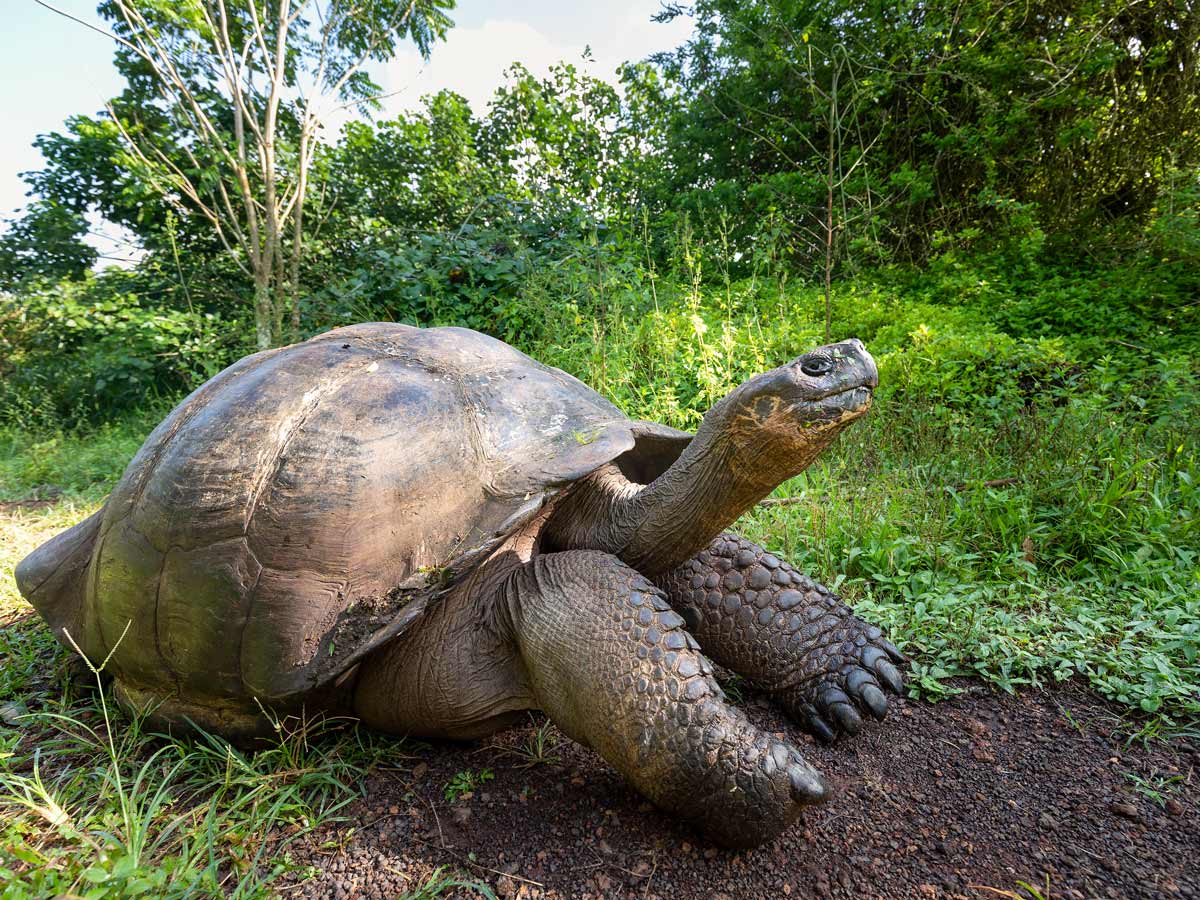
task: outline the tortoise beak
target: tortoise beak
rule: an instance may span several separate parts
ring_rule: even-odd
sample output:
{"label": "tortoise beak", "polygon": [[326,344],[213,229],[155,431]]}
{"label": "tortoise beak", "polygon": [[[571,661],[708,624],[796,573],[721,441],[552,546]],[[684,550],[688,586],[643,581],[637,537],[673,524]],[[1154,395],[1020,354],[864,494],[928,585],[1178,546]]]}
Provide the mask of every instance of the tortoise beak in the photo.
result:
{"label": "tortoise beak", "polygon": [[856,338],[851,338],[839,345],[846,348],[850,356],[856,360],[861,373],[862,385],[873,390],[878,387],[878,371],[875,361],[862,342]]}

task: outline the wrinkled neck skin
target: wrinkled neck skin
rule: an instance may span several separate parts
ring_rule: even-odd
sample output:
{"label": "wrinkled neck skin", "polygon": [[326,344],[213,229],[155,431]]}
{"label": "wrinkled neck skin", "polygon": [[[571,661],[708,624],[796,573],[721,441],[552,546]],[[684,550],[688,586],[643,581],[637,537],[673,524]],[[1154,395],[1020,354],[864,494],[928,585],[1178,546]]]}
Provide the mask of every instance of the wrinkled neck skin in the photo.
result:
{"label": "wrinkled neck skin", "polygon": [[728,402],[722,402],[709,411],[691,444],[667,471],[648,486],[629,481],[615,464],[607,464],[580,481],[556,507],[543,534],[545,550],[592,549],[607,551],[649,577],[671,570],[701,550],[746,511],[784,481],[807,468],[858,413],[801,433],[794,424],[755,418],[752,422]]}

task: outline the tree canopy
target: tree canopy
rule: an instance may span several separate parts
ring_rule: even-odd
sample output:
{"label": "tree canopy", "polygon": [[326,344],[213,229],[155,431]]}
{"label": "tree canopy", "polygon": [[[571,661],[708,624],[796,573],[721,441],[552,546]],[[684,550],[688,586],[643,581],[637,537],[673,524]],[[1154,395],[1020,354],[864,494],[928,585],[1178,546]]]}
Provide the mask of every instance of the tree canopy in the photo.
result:
{"label": "tree canopy", "polygon": [[847,269],[925,262],[949,251],[981,247],[1070,253],[1129,240],[1186,219],[1200,161],[1199,10],[1189,2],[1073,0],[1034,6],[987,0],[942,5],[821,0],[698,0],[694,7],[666,6],[660,17],[692,16],[695,30],[682,46],[603,78],[567,61],[538,76],[516,63],[484,111],[447,91],[425,98],[420,108],[377,121],[367,115],[326,138],[320,124],[338,106],[377,112],[380,88],[366,75],[365,62],[387,59],[402,40],[429,54],[449,27],[450,0],[285,0],[281,6],[257,0],[108,0],[100,7],[117,40],[115,61],[128,86],[99,116],[78,115],[38,141],[46,165],[26,176],[34,203],[0,240],[0,277],[8,291],[58,278],[82,278],[96,257],[81,241],[89,212],[133,231],[147,253],[147,265],[233,276],[236,288],[207,291],[211,296],[240,297],[230,316],[251,313],[260,347],[321,322],[320,306],[340,284],[360,283],[377,250],[439,246],[491,228],[491,247],[550,245],[568,233],[636,236],[650,265],[666,265],[681,228],[701,247],[720,244],[734,268],[769,262],[826,285]]}

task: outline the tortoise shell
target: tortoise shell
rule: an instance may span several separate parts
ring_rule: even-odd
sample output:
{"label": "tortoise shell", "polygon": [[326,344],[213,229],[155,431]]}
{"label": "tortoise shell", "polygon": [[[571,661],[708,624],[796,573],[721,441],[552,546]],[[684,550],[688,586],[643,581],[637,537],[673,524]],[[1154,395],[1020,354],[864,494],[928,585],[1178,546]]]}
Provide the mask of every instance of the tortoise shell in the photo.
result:
{"label": "tortoise shell", "polygon": [[[421,328],[377,323],[340,328],[293,346],[258,353],[235,363],[195,391],[159,425],[132,460],[95,524],[90,558],[67,583],[78,596],[31,598],[53,624],[70,622],[86,656],[109,663],[126,687],[217,703],[249,698],[283,705],[333,681],[373,650],[411,626],[434,600],[536,514],[559,489],[619,456],[628,470],[650,478],[678,454],[691,436],[630,418],[582,382],[483,334],[460,328]],[[50,542],[26,562],[25,581],[57,564]]]}

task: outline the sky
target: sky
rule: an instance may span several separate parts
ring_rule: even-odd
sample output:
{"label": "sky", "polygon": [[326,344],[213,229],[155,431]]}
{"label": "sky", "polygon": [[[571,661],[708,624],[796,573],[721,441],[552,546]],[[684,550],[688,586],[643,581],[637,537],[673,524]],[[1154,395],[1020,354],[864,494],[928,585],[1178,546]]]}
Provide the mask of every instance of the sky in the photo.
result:
{"label": "sky", "polygon": [[[568,0],[511,0],[507,2],[461,0],[451,16],[456,23],[445,42],[434,46],[430,61],[425,62],[414,49],[405,45],[391,62],[372,71],[378,84],[396,95],[385,101],[384,117],[418,105],[421,97],[447,87],[465,96],[477,113],[482,113],[505,68],[519,60],[537,75],[559,60],[579,61],[586,46],[591,48],[590,74],[611,79],[618,64],[680,45],[689,35],[691,22],[683,18],[664,25],[650,21],[660,7],[660,0],[608,0],[601,2],[572,2]],[[37,135],[60,129],[70,114],[96,114],[122,85],[111,65],[112,40],[41,6],[33,0],[0,0],[5,10],[0,39],[0,220],[8,219],[27,201],[20,173],[41,167],[41,156],[32,144]],[[121,236],[97,221],[90,241],[112,262],[131,254]],[[59,9],[103,28],[95,12],[95,0],[46,0]]]}

